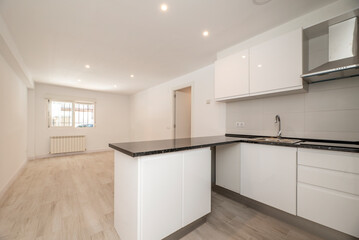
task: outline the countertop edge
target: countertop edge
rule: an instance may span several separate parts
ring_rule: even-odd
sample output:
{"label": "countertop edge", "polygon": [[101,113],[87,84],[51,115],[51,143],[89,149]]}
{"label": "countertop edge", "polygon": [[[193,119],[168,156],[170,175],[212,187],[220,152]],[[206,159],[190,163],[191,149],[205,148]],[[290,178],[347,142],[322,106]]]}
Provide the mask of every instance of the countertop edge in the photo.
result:
{"label": "countertop edge", "polygon": [[[358,145],[358,148],[354,148],[338,146],[332,146],[309,144],[302,145],[299,143],[272,142],[264,142],[260,141],[252,140],[251,139],[259,137],[271,137],[269,136],[248,135],[234,134],[226,134],[221,137],[239,138],[237,139],[220,141],[216,141],[209,143],[201,144],[190,146],[185,146],[169,148],[159,149],[144,151],[133,152],[124,148],[119,147],[114,144],[110,143],[109,146],[111,148],[132,157],[138,157],[159,154],[174,152],[196,149],[216,146],[242,142],[245,143],[257,144],[277,146],[302,148],[323,150],[334,151],[349,152],[354,153],[359,153],[359,143],[354,141],[344,141],[326,140],[314,139],[294,138],[304,141],[308,141],[322,143],[328,143],[349,144]],[[290,137],[284,137],[290,139],[295,139]],[[150,140],[146,142],[151,142]]]}
{"label": "countertop edge", "polygon": [[112,144],[109,144],[109,147],[121,152],[132,157],[138,157],[151,155],[167,153],[188,150],[203,148],[216,146],[229,144],[238,142],[242,142],[239,138],[238,140],[210,143],[206,144],[202,144],[194,146],[182,147],[165,149],[161,149],[148,151],[140,152],[132,152],[116,146]]}
{"label": "countertop edge", "polygon": [[326,143],[349,144],[358,145],[358,148],[354,148],[337,146],[327,146],[323,145],[307,144],[304,145],[299,143],[294,143],[268,142],[257,142],[253,140],[249,140],[252,138],[262,138],[271,137],[273,136],[252,135],[232,134],[228,134],[228,133],[224,136],[229,137],[248,138],[248,142],[247,140],[242,140],[241,142],[255,143],[264,144],[293,147],[301,148],[316,149],[322,150],[337,151],[346,152],[359,153],[359,141],[353,141],[333,140],[317,139],[303,138],[285,137],[283,138],[290,139],[296,139],[300,140],[304,142],[306,141],[322,143]]}
{"label": "countertop edge", "polygon": [[[336,140],[318,139],[307,138],[293,137],[283,137],[282,135],[282,138],[291,139],[297,139],[303,141],[321,142],[334,143],[355,144],[359,146],[359,141],[352,141]],[[226,133],[225,135],[226,137],[245,138],[270,138],[274,136],[258,135],[240,134]]]}
{"label": "countertop edge", "polygon": [[136,154],[132,152],[126,150],[122,148],[120,148],[112,144],[109,144],[108,146],[113,149],[123,153],[132,157],[136,157]]}

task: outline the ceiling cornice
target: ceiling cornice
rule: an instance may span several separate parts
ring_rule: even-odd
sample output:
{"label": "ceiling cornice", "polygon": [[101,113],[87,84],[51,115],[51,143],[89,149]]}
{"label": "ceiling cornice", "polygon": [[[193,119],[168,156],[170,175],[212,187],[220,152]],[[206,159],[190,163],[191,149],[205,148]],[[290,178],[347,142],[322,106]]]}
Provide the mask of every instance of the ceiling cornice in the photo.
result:
{"label": "ceiling cornice", "polygon": [[0,15],[0,53],[4,58],[5,60],[14,71],[19,78],[23,81],[28,88],[34,88],[34,83],[32,78],[25,64],[24,63],[22,58],[14,42],[2,17]]}

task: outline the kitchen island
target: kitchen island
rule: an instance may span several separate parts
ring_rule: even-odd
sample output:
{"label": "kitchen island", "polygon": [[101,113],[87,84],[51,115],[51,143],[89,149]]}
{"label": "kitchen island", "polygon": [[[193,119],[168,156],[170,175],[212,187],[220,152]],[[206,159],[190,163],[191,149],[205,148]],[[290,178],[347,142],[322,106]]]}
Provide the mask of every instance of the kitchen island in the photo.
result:
{"label": "kitchen island", "polygon": [[114,226],[122,240],[143,240],[176,239],[205,222],[207,214],[211,212],[211,147],[238,142],[242,139],[222,136],[215,137],[207,137],[125,143],[110,144],[109,146],[115,150],[114,211]]}

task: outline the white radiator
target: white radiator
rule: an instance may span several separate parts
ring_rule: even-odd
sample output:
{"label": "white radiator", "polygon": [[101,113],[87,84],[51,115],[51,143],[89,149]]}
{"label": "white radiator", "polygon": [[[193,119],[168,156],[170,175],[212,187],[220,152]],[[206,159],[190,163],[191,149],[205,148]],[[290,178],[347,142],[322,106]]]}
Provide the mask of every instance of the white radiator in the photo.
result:
{"label": "white radiator", "polygon": [[50,137],[50,153],[52,154],[63,153],[67,153],[85,151],[86,149],[86,140],[85,136],[52,136],[54,137]]}

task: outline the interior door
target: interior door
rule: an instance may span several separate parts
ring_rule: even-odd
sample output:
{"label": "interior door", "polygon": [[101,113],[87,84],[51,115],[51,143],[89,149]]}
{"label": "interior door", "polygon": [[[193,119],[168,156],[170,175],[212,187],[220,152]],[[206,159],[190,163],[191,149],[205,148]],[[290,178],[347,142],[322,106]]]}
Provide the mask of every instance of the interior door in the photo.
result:
{"label": "interior door", "polygon": [[190,138],[191,136],[191,91],[185,91],[177,90],[179,91],[175,91],[175,137],[176,139],[181,138]]}

